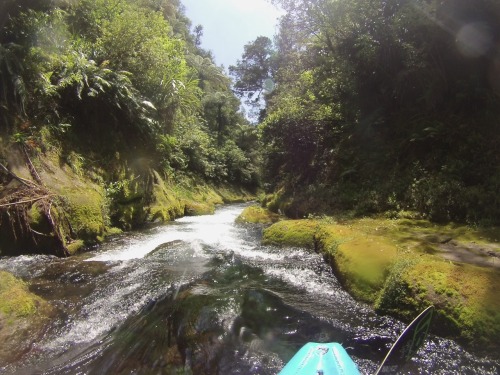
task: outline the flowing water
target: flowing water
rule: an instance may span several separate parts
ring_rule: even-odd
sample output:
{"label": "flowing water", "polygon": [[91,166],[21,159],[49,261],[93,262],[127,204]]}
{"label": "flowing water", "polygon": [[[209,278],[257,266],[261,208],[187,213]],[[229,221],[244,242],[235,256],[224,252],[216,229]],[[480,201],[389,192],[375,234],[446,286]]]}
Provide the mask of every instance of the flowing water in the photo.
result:
{"label": "flowing water", "polygon": [[[16,362],[0,368],[1,374],[276,374],[299,348],[308,341],[342,343],[364,374],[373,373],[390,345],[404,329],[404,324],[390,318],[376,315],[371,308],[355,301],[343,290],[329,268],[318,254],[303,249],[264,247],[260,245],[261,227],[235,224],[235,219],[245,205],[222,206],[213,216],[186,217],[169,224],[114,238],[96,250],[66,259],[44,256],[26,256],[0,259],[0,269],[5,269],[30,282],[32,291],[47,299],[59,312],[41,340],[32,345],[31,350]],[[404,371],[409,374],[498,374],[500,368],[498,356],[482,357],[468,353],[454,342],[431,336]]]}

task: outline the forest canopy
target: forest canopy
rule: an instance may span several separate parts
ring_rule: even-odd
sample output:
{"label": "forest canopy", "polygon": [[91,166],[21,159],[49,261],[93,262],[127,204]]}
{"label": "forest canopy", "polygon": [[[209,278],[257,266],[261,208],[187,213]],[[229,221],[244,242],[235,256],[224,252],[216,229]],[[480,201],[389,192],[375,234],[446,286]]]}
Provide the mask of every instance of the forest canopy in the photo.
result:
{"label": "forest canopy", "polygon": [[[281,192],[282,208],[290,216],[346,211],[358,214],[411,211],[434,220],[492,224],[500,222],[500,136],[498,119],[500,114],[500,4],[493,0],[271,0],[285,11],[274,40],[262,36],[246,44],[242,59],[229,69],[234,82],[216,65],[211,52],[201,48],[203,26],[192,27],[179,0],[18,0],[3,1],[0,16],[0,111],[2,139],[35,152],[43,152],[49,138],[60,143],[63,154],[78,153],[90,167],[93,159],[110,166],[119,157],[146,159],[167,176],[187,175],[213,182],[228,182],[256,189],[263,180],[268,193]],[[259,110],[259,127],[251,126],[240,110],[240,99],[245,99]],[[113,183],[119,175],[105,175],[106,183]]]}
{"label": "forest canopy", "polygon": [[275,89],[266,95],[265,116],[260,126],[265,163],[264,172],[269,192],[281,191],[285,210],[291,216],[301,216],[312,212],[349,211],[360,214],[411,210],[434,220],[491,223],[500,221],[500,96],[500,2],[491,0],[385,0],[272,0],[285,10],[272,51],[258,40],[248,45],[246,51],[261,47],[260,55],[268,56],[269,69],[258,71],[253,68],[253,60],[245,56],[233,70],[238,88],[252,87],[250,79],[258,86],[266,79],[272,79]]}

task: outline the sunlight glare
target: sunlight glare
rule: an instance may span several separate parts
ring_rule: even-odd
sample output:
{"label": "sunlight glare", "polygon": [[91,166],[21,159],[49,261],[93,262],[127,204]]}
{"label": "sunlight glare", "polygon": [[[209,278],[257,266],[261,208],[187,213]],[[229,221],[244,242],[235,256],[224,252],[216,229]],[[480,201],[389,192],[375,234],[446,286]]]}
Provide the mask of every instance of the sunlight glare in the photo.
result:
{"label": "sunlight glare", "polygon": [[486,55],[490,50],[493,44],[493,38],[490,27],[485,23],[478,22],[474,23],[470,23],[462,27],[457,34],[457,38],[456,40],[458,48],[463,55],[469,57],[478,57]]}

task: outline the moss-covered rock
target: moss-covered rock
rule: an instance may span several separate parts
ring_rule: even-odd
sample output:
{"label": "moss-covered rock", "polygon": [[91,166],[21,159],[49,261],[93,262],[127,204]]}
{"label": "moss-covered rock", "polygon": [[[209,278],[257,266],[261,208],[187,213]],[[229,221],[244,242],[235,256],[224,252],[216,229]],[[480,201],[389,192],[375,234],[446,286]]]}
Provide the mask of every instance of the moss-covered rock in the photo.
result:
{"label": "moss-covered rock", "polygon": [[[57,199],[57,207],[54,207],[54,215],[59,216],[61,236],[66,248],[71,244],[71,251],[77,250],[85,246],[94,244],[104,237],[109,224],[108,211],[108,204],[103,187],[83,175],[80,169],[62,163],[57,154],[49,153],[40,157],[39,162],[40,166],[38,171],[44,184],[54,195]],[[44,225],[37,218],[36,210],[32,208],[33,226]],[[83,240],[83,245],[79,242],[74,240]]]}
{"label": "moss-covered rock", "polygon": [[239,223],[250,223],[271,224],[279,221],[282,217],[279,215],[270,211],[267,209],[257,205],[246,207],[236,220]]}
{"label": "moss-covered rock", "polygon": [[435,305],[437,310],[437,317],[436,332],[451,335],[466,342],[481,346],[498,345],[497,339],[500,335],[500,302],[497,289],[500,282],[500,273],[491,268],[478,267],[473,265],[449,262],[426,254],[400,275],[399,284],[407,292],[393,295],[391,299],[385,299],[386,303],[377,305],[380,311],[392,311],[400,316],[408,316],[411,311],[421,308],[429,304]]}
{"label": "moss-covered rock", "polygon": [[7,364],[17,358],[28,350],[33,342],[39,339],[45,325],[53,312],[52,308],[46,301],[30,292],[26,283],[16,278],[11,274],[4,271],[0,271],[0,342],[5,343],[9,343],[9,345],[0,345],[0,363]]}
{"label": "moss-covered rock", "polygon": [[0,271],[0,312],[3,317],[7,319],[7,323],[12,323],[14,318],[21,317],[28,317],[36,314],[39,306],[42,302],[41,298],[37,297],[29,292],[26,284],[22,281],[17,279],[11,274],[4,271]]}
{"label": "moss-covered rock", "polygon": [[66,245],[69,255],[73,255],[85,248],[85,243],[83,240],[79,239],[78,239],[67,243]]}
{"label": "moss-covered rock", "polygon": [[338,225],[328,225],[323,227],[323,232],[322,236],[326,242],[334,240],[337,245],[335,252],[331,253],[332,246],[325,247],[325,251],[329,253],[334,257],[335,261],[334,265],[343,282],[354,296],[359,299],[364,301],[373,303],[378,293],[383,286],[389,269],[397,258],[397,247],[387,239],[377,236],[371,235]]}
{"label": "moss-covered rock", "polygon": [[388,240],[356,230],[346,225],[331,224],[318,220],[292,220],[279,222],[266,229],[263,235],[263,244],[298,246],[318,250],[324,253],[327,258],[331,259],[339,277],[346,287],[356,298],[369,302],[374,302],[378,291],[383,287],[386,275],[397,255],[397,248]]}
{"label": "moss-covered rock", "polygon": [[307,248],[311,249],[315,248],[316,239],[321,225],[316,220],[284,220],[276,223],[264,230],[262,242],[266,245],[282,245]]}

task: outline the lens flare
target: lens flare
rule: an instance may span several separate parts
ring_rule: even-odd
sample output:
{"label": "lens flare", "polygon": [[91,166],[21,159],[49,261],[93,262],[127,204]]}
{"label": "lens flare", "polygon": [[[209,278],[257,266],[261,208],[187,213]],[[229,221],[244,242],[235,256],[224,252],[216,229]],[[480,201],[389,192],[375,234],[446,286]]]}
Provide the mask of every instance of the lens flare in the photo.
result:
{"label": "lens flare", "polygon": [[489,52],[493,45],[493,38],[491,30],[488,24],[480,22],[466,24],[458,31],[456,41],[458,47],[461,53],[465,56],[474,58],[486,55]]}

